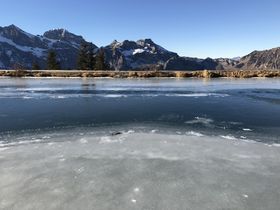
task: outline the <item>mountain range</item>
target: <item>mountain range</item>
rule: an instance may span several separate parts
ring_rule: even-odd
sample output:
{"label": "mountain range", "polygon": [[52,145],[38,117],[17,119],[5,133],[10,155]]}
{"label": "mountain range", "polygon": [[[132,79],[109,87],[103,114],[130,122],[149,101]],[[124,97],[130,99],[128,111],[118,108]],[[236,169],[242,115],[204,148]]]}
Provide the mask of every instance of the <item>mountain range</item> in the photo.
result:
{"label": "mountain range", "polygon": [[[150,39],[141,39],[137,41],[132,41],[126,40],[122,42],[114,41],[107,46],[103,47],[106,62],[111,70],[202,70],[206,69],[211,70],[246,69],[267,70],[280,69],[280,48],[275,48],[270,50],[260,51],[255,51],[243,57],[237,58],[220,58],[216,59],[208,58],[204,59],[187,57],[182,57],[177,54],[166,49],[155,43]],[[42,69],[46,68],[48,51],[52,50],[56,52],[57,58],[60,63],[62,69],[77,69],[77,59],[81,43],[89,43],[96,54],[101,49],[94,44],[85,40],[82,36],[76,35],[64,29],[58,29],[50,30],[41,35],[33,35],[25,31],[14,25],[4,27],[0,27],[0,69],[13,69],[16,65],[20,65],[28,69],[31,68],[33,63],[37,63]]]}

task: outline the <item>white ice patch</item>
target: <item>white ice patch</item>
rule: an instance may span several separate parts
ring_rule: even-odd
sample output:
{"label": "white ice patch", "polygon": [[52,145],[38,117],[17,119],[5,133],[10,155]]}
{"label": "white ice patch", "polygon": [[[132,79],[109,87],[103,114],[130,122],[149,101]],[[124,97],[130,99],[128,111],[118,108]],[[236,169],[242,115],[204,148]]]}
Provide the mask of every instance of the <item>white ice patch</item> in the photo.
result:
{"label": "white ice patch", "polygon": [[133,130],[128,130],[127,132],[123,132],[124,135],[127,135],[135,133],[135,131]]}
{"label": "white ice patch", "polygon": [[[50,96],[50,98],[55,99],[64,99],[69,98],[72,96],[60,95],[56,95],[54,96]],[[76,97],[74,96],[73,96],[71,97]]]}
{"label": "white ice patch", "polygon": [[246,194],[241,195],[245,198],[246,198],[250,197]]}
{"label": "white ice patch", "polygon": [[211,96],[218,97],[224,97],[228,96],[227,94],[223,94],[209,93],[191,93],[189,94],[165,94],[165,96],[170,97],[196,97],[194,98],[199,97],[207,97]]}
{"label": "white ice patch", "polygon": [[103,94],[105,95],[98,95],[98,96],[106,98],[120,98],[125,97],[123,98],[127,97],[127,95],[121,94],[105,94],[107,95]]}
{"label": "white ice patch", "polygon": [[251,132],[253,130],[248,128],[244,128],[241,130]]}
{"label": "white ice patch", "polygon": [[157,133],[159,131],[155,129],[150,131],[152,133]]}
{"label": "white ice patch", "polygon": [[83,144],[87,144],[88,142],[88,140],[84,138],[82,138],[81,140],[80,138],[80,143]]}
{"label": "white ice patch", "polygon": [[44,140],[39,139],[35,139],[33,140],[20,141],[14,142],[0,143],[0,148],[3,147],[7,147],[21,145],[31,144],[38,143],[42,142]]}
{"label": "white ice patch", "polygon": [[275,143],[273,144],[271,145],[275,147],[280,147],[280,144]]}
{"label": "white ice patch", "polygon": [[194,120],[187,121],[184,123],[189,124],[200,124],[209,125],[213,123],[214,121],[213,119],[201,117],[195,117]]}
{"label": "white ice patch", "polygon": [[101,137],[101,141],[100,139],[99,144],[105,144],[118,143],[122,143],[124,139],[123,138],[113,139],[107,136],[103,136],[105,137]]}
{"label": "white ice patch", "polygon": [[231,135],[221,135],[220,137],[225,139],[232,140],[237,140],[237,138]]}
{"label": "white ice patch", "polygon": [[204,135],[198,132],[190,131],[186,132],[187,135],[195,136],[199,137],[203,137]]}

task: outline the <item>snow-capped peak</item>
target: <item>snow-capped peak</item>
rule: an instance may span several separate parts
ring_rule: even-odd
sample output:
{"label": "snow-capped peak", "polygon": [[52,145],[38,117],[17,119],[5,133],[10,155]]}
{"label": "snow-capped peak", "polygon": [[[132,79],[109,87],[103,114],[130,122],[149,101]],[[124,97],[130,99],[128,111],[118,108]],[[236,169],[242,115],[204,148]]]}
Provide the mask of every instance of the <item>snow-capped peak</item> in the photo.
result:
{"label": "snow-capped peak", "polygon": [[63,39],[65,37],[66,29],[63,29],[61,37],[62,35]]}

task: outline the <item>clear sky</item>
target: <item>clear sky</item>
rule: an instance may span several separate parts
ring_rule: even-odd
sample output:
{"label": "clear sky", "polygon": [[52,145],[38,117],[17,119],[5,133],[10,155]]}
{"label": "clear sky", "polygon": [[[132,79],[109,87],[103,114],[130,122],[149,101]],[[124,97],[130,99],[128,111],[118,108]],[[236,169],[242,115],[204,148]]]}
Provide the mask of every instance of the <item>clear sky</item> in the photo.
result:
{"label": "clear sky", "polygon": [[133,40],[137,40],[143,38],[150,38],[160,45],[171,51],[174,51],[183,56],[206,57],[229,57],[242,56],[247,54],[254,50],[258,50],[267,49],[280,46],[280,0],[47,0],[0,0],[0,26],[15,24],[24,30],[34,34],[43,34],[44,31],[55,28],[65,28],[74,33],[84,36],[87,40],[92,42],[99,46],[103,46],[109,44],[115,39],[122,41],[126,39]]}

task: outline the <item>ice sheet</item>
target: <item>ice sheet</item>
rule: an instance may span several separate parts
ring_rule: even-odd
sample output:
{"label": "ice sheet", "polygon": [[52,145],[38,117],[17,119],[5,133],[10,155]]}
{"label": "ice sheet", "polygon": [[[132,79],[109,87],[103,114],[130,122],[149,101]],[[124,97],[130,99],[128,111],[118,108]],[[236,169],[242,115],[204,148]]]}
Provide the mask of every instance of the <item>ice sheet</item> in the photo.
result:
{"label": "ice sheet", "polygon": [[33,133],[28,141],[28,134],[17,144],[10,145],[2,143],[0,154],[0,209],[28,210],[33,209],[81,209],[85,210],[90,209],[192,209],[230,209],[234,210],[257,209],[277,210],[280,205],[280,148],[276,145],[268,145],[251,141],[243,141],[239,139],[225,139],[219,136],[191,135],[195,132],[190,131],[185,134],[170,134],[158,132],[140,132],[127,129],[116,135],[106,134],[98,135],[93,131],[71,133],[67,132],[39,134],[36,139],[45,139],[37,142]]}

